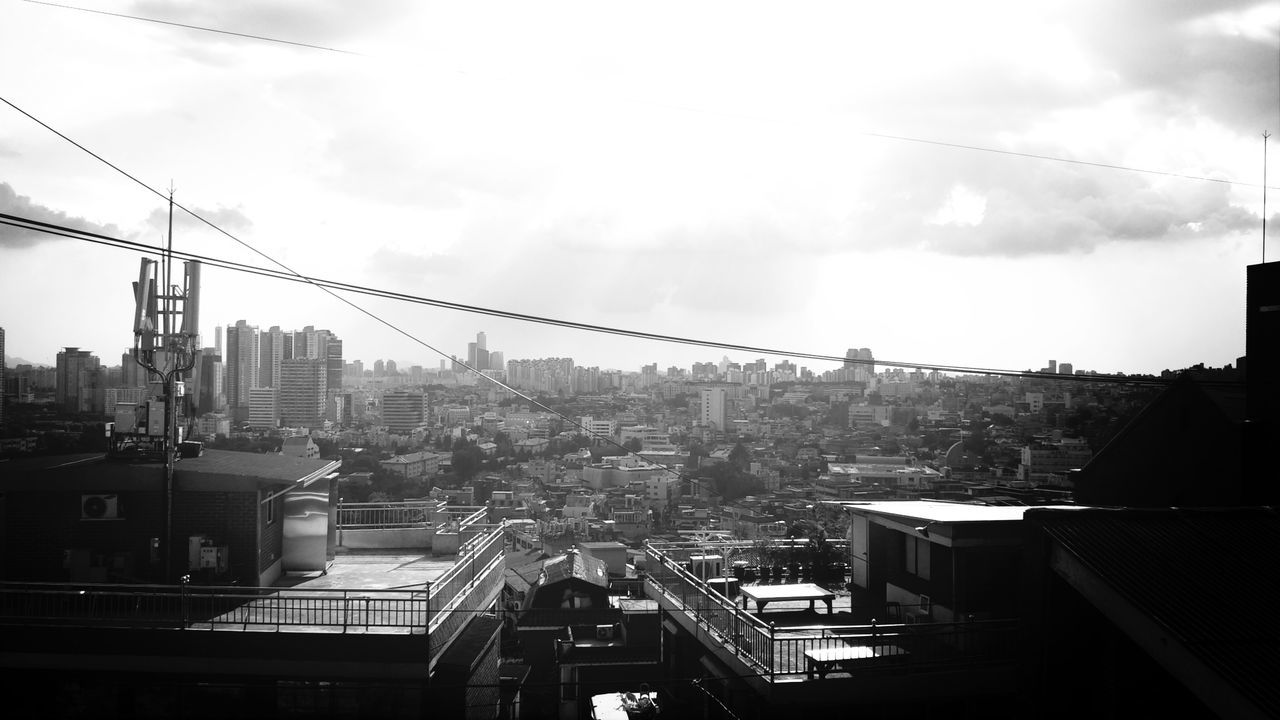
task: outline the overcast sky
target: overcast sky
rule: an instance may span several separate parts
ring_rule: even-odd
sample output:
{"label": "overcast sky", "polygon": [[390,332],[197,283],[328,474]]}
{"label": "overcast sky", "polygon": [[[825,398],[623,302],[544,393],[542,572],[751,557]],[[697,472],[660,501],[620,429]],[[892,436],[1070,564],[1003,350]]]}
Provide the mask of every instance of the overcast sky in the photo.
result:
{"label": "overcast sky", "polygon": [[[93,2],[96,9],[346,50],[335,52],[6,0],[0,3],[0,95],[156,189],[176,186],[176,199],[253,247],[305,274],[464,303],[652,332],[828,355],[863,346],[888,360],[1018,369],[1042,367],[1050,358],[1098,371],[1153,372],[1203,362],[1220,367],[1243,354],[1245,267],[1262,259],[1262,131],[1280,132],[1280,3],[1176,1],[725,3],[529,3],[309,0]],[[130,314],[138,254],[0,227],[0,315],[9,355],[51,364],[61,346],[89,348],[113,365],[132,342]],[[140,242],[161,243],[166,220],[162,200],[6,105],[0,103],[0,212],[81,227]],[[480,329],[508,359],[570,355],[579,364],[635,370],[719,359],[725,351],[627,340],[355,296],[352,300],[427,344],[459,356]],[[312,287],[210,269],[204,275],[202,323],[208,345],[214,327],[243,319],[262,328],[327,327],[343,339],[345,357],[438,367],[439,355]],[[174,247],[258,266],[268,261],[208,228],[178,217]],[[1142,173],[893,139],[886,135],[1147,169]],[[1266,257],[1280,257],[1273,235]]]}

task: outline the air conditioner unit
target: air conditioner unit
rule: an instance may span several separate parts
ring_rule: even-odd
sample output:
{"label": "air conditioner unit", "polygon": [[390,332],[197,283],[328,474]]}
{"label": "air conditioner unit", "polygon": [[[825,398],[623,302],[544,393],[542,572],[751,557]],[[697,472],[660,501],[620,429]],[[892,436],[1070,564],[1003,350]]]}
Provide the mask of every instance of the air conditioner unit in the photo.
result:
{"label": "air conditioner unit", "polygon": [[81,495],[81,502],[82,520],[103,520],[119,518],[119,510],[118,499],[116,495]]}
{"label": "air conditioner unit", "polygon": [[614,626],[602,624],[603,625],[596,625],[596,639],[601,640],[614,640]]}

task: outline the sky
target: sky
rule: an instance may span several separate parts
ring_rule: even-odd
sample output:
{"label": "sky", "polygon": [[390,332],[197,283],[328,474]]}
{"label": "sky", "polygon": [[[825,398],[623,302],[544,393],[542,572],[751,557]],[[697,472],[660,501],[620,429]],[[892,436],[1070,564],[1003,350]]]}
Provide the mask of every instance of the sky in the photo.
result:
{"label": "sky", "polygon": [[[302,274],[455,302],[581,322],[786,351],[834,355],[863,346],[890,362],[1037,370],[1053,358],[1082,370],[1134,373],[1232,363],[1244,353],[1245,267],[1262,261],[1263,131],[1280,132],[1280,2],[1111,1],[850,3],[654,2],[441,3],[406,0],[104,1],[85,8],[286,41],[274,42],[15,0],[0,0],[0,96],[152,188],[154,193],[0,102],[0,211],[159,246],[168,227],[165,192],[236,239],[177,213],[174,248],[263,267],[273,259]],[[570,356],[580,365],[633,370],[756,355],[588,333],[359,296],[345,296],[364,313],[313,287],[211,268],[203,276],[201,324],[207,346],[219,324],[328,328],[344,340],[344,358],[438,367],[441,352],[463,356],[478,330],[508,359]],[[9,355],[51,365],[63,345],[90,349],[112,365],[133,341],[130,317],[140,254],[0,226],[0,316]],[[1266,259],[1280,259],[1280,193],[1270,198]]]}

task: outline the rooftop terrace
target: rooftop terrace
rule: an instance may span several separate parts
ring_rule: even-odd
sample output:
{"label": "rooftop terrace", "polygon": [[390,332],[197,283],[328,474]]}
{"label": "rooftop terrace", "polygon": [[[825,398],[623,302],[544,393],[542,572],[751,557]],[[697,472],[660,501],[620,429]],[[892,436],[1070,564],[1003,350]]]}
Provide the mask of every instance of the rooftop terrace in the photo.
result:
{"label": "rooftop terrace", "polygon": [[747,583],[744,588],[763,587],[780,596],[797,595],[797,599],[770,600],[765,611],[750,612],[741,602],[723,595],[692,572],[687,564],[693,556],[717,553],[730,556],[750,550],[754,544],[739,542],[717,543],[651,543],[646,549],[646,593],[713,651],[739,675],[750,676],[768,684],[795,683],[829,676],[868,679],[1011,663],[1015,649],[1015,622],[1008,620],[907,624],[895,622],[854,623],[856,615],[842,578],[825,586],[834,597],[831,613],[814,611],[806,593],[785,593],[786,584]]}

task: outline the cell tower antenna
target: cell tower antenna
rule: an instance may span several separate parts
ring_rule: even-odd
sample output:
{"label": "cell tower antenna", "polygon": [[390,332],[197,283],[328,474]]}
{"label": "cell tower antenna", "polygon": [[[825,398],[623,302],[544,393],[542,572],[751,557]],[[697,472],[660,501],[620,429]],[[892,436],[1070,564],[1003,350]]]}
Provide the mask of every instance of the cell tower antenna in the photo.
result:
{"label": "cell tower antenna", "polygon": [[174,188],[170,182],[168,232],[161,249],[161,268],[158,274],[155,260],[143,257],[138,282],[134,284],[134,356],[137,363],[148,372],[153,395],[144,403],[139,403],[135,417],[121,429],[113,427],[110,453],[113,457],[163,463],[165,482],[166,525],[163,549],[165,580],[173,579],[172,567],[177,548],[173,540],[173,519],[174,467],[183,438],[178,425],[179,398],[188,396],[183,381],[193,369],[198,357],[198,329],[200,264],[195,261],[186,263],[183,287],[172,285]]}

